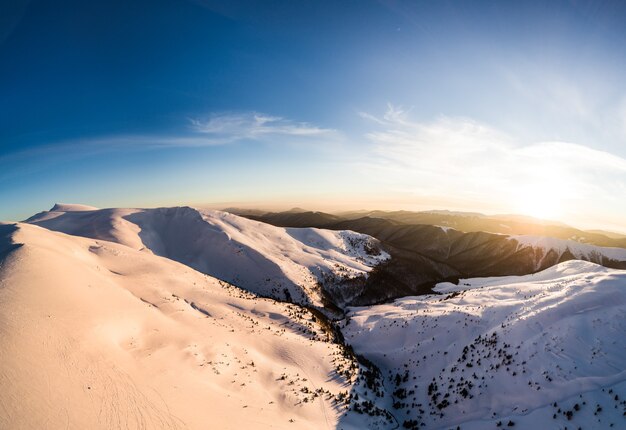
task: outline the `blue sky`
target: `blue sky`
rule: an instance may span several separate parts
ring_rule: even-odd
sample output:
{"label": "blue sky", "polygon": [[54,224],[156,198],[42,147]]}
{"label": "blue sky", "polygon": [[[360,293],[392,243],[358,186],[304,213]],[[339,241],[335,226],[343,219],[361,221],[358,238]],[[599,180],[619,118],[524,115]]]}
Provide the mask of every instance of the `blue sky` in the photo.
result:
{"label": "blue sky", "polygon": [[559,219],[585,227],[601,227],[626,231],[626,29],[626,3],[618,1],[527,2],[277,1],[34,1],[2,2],[0,12],[0,219],[15,220],[47,208],[59,200],[100,206],[215,205],[302,206],[327,210],[354,208],[453,209],[491,213],[514,212]]}

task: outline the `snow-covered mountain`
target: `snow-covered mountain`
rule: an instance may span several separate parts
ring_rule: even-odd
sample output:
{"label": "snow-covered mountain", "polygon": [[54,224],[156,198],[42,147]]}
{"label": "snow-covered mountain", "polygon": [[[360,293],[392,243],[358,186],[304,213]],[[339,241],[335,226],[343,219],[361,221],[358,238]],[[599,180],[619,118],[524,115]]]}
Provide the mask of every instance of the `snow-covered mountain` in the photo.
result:
{"label": "snow-covered mountain", "polygon": [[348,229],[372,236],[379,240],[392,257],[388,263],[380,266],[374,276],[369,278],[362,293],[349,303],[353,305],[366,305],[404,296],[428,293],[437,282],[473,277],[516,275],[523,275],[533,273],[567,260],[580,259],[619,269],[626,269],[626,248],[599,246],[574,240],[550,237],[551,230],[544,231],[545,235],[538,236],[499,234],[482,231],[462,231],[447,224],[435,225],[414,223],[421,220],[432,222],[437,219],[422,219],[421,213],[399,212],[394,216],[385,218],[385,212],[376,211],[369,214],[382,218],[365,216],[341,218],[318,213],[270,213],[251,217],[258,220],[281,226],[316,227],[341,230]]}
{"label": "snow-covered mountain", "polygon": [[99,209],[78,205],[57,204],[52,209],[29,218],[26,222],[69,234],[115,242],[137,249],[143,250],[178,261],[202,272],[265,296],[323,308],[323,303],[342,304],[359,291],[360,283],[354,281],[363,278],[376,265],[389,257],[381,248],[377,240],[363,234],[350,231],[335,231],[312,228],[282,228],[244,218],[224,212],[183,207],[148,209]]}
{"label": "snow-covered mountain", "polygon": [[387,378],[387,392],[394,392],[395,416],[408,427],[477,429],[505,427],[511,423],[519,428],[625,428],[626,418],[626,271],[609,269],[585,261],[569,261],[533,275],[461,280],[458,286],[447,282],[435,288],[445,294],[401,298],[389,304],[352,309],[342,328],[346,340],[356,351],[374,362]]}
{"label": "snow-covered mountain", "polygon": [[[26,224],[0,224],[0,403],[0,429],[194,429],[295,428],[314,429],[382,427],[390,421],[381,410],[377,418],[346,411],[346,390],[364,391],[368,369],[358,364],[352,354],[337,344],[322,317],[296,305],[260,298],[174,261],[111,242],[71,236]],[[369,400],[377,400],[370,391]]]}
{"label": "snow-covered mountain", "polygon": [[516,252],[531,250],[536,271],[542,269],[563,261],[575,259],[588,261],[603,265],[612,266],[616,266],[620,268],[626,268],[626,249],[614,247],[601,247],[570,240],[541,236],[516,235],[514,236],[509,236],[509,240],[517,242]]}
{"label": "snow-covered mountain", "polygon": [[[604,263],[626,261],[623,250],[541,237],[464,233],[434,226],[405,226],[368,219],[350,221],[350,225],[374,233],[382,242],[355,231],[276,227],[223,212],[184,207],[152,209],[100,209],[77,205],[56,205],[20,224],[0,224],[0,392],[0,428],[137,428],[380,428],[477,429],[513,426],[517,428],[624,428],[626,419],[626,271],[574,259],[579,258]],[[351,300],[367,298],[373,289],[383,297],[400,281],[415,275],[406,268],[436,278],[449,273],[455,282],[438,282],[433,294],[405,297],[377,306],[349,307]],[[458,279],[458,275],[471,269],[472,273],[506,272],[511,276]],[[347,317],[333,323],[327,316],[340,317],[335,305],[342,305]]]}

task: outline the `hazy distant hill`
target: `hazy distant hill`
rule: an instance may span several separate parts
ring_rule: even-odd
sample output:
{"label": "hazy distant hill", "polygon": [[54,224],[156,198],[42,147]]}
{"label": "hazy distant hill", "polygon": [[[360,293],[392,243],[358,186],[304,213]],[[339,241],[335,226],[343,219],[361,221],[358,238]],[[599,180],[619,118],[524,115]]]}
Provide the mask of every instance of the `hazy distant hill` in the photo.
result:
{"label": "hazy distant hill", "polygon": [[321,212],[313,212],[311,211],[299,212],[291,210],[293,211],[281,212],[275,212],[260,214],[247,214],[244,212],[232,212],[241,216],[262,221],[276,226],[287,227],[314,226],[319,228],[339,222],[344,220],[345,218],[330,214]]}
{"label": "hazy distant hill", "polygon": [[590,233],[597,234],[606,236],[613,239],[626,239],[626,235],[625,234],[602,230],[588,230],[585,232]]}
{"label": "hazy distant hill", "polygon": [[464,212],[436,211],[415,212],[407,211],[376,211],[360,212],[345,212],[340,215],[342,219],[353,219],[367,217],[387,219],[407,224],[422,224],[443,226],[466,232],[475,232],[480,231],[505,234],[546,236],[575,241],[608,247],[626,247],[626,235],[622,235],[598,230],[587,231],[574,228],[560,222],[542,220],[526,216],[505,214],[489,216],[477,213]]}

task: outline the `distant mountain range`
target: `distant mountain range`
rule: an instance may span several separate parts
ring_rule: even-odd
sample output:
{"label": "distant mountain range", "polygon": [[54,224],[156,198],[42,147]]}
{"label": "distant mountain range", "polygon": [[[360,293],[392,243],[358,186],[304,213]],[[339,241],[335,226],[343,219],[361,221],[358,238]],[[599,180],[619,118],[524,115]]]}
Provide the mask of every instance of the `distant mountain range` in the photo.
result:
{"label": "distant mountain range", "polygon": [[333,214],[321,212],[309,211],[297,208],[282,212],[270,212],[258,210],[230,208],[225,211],[248,217],[257,217],[273,224],[297,227],[308,224],[319,226],[329,225],[342,220],[353,220],[363,218],[373,218],[384,219],[403,224],[424,225],[433,225],[452,228],[464,232],[485,232],[512,235],[523,235],[546,236],[606,247],[619,247],[626,248],[626,235],[602,230],[580,230],[557,221],[543,220],[527,216],[506,214],[498,215],[488,215],[472,212],[457,212],[444,210],[415,212],[409,211],[350,211]]}
{"label": "distant mountain range", "polygon": [[[351,230],[369,235],[379,239],[392,258],[372,272],[360,296],[350,302],[356,305],[366,305],[408,295],[428,293],[437,282],[454,281],[458,278],[531,274],[570,259],[581,259],[613,268],[626,268],[626,239],[616,239],[563,226],[545,225],[541,222],[522,222],[518,217],[509,216],[502,220],[475,214],[444,212],[385,212],[381,211],[349,213],[337,215],[320,212],[299,212],[293,211],[243,216],[278,226],[301,227],[313,227],[337,230]],[[508,233],[482,231],[483,228],[504,231]]]}

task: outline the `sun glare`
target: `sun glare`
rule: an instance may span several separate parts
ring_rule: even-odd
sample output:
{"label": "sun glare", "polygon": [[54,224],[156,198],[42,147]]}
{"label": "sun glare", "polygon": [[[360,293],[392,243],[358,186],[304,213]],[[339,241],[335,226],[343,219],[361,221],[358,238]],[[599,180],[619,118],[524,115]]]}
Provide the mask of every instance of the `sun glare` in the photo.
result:
{"label": "sun glare", "polygon": [[559,197],[548,189],[542,189],[540,185],[520,190],[515,199],[516,212],[519,213],[541,219],[558,219],[561,214],[561,207]]}

